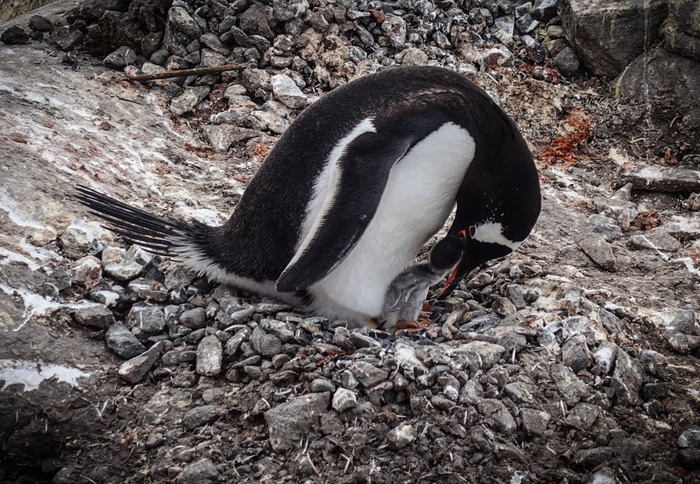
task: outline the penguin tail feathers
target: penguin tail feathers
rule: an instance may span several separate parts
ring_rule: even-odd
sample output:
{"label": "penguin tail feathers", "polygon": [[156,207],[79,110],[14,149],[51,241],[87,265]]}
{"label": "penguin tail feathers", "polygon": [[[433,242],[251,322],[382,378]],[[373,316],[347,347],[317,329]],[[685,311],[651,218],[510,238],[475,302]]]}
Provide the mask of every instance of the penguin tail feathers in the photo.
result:
{"label": "penguin tail feathers", "polygon": [[123,237],[127,242],[139,245],[149,252],[169,257],[180,257],[191,248],[206,245],[206,241],[210,239],[212,228],[197,221],[187,222],[180,219],[159,217],[143,210],[129,205],[82,185],[78,185],[72,197],[89,209],[91,213],[106,222],[105,228]]}

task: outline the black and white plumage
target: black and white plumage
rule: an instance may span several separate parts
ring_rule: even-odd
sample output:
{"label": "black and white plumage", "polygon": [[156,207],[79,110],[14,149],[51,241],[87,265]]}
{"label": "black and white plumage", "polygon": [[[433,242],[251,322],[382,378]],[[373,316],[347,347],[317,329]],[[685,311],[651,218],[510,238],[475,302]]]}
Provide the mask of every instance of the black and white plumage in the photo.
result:
{"label": "black and white plumage", "polygon": [[331,92],[304,111],[281,137],[251,181],[230,219],[220,227],[158,217],[83,187],[79,189],[78,199],[106,221],[114,231],[150,250],[180,258],[184,264],[211,279],[270,296],[329,316],[356,321],[383,316],[385,296],[393,280],[412,264],[421,247],[443,226],[456,202],[457,210],[449,235],[465,230],[469,236],[448,294],[465,275],[485,261],[509,254],[530,232],[540,212],[540,194],[537,172],[530,152],[512,120],[481,89],[459,74],[437,67],[393,68],[356,80]]}

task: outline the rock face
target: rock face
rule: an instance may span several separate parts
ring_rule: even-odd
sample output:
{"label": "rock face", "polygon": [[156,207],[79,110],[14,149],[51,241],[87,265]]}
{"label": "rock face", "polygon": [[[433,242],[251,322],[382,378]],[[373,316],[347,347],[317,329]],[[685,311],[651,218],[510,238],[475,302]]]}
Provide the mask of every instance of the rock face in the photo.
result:
{"label": "rock face", "polygon": [[568,39],[574,45],[585,65],[593,74],[606,77],[615,77],[648,46],[656,42],[660,35],[659,30],[668,10],[667,0],[651,0],[647,3],[633,0],[561,0],[561,8]]}

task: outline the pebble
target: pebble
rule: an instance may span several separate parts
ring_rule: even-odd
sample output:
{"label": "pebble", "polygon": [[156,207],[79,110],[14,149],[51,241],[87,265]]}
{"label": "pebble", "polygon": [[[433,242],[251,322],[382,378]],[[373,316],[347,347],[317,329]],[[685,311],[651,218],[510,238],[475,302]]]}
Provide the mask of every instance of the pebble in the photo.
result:
{"label": "pebble", "polygon": [[634,405],[640,402],[639,393],[643,378],[643,371],[641,365],[637,359],[633,359],[626,351],[618,350],[615,364],[615,368],[611,382],[611,386],[615,390],[615,394],[621,403],[630,404]]}
{"label": "pebble", "polygon": [[297,109],[304,107],[308,101],[307,97],[299,88],[292,78],[283,74],[278,74],[271,77],[270,81],[275,98],[290,108]]}
{"label": "pebble", "polygon": [[186,429],[191,430],[206,425],[211,424],[225,414],[225,409],[217,405],[210,404],[192,408],[186,412],[183,418],[183,424]]}
{"label": "pebble", "polygon": [[250,340],[254,350],[262,356],[268,358],[272,357],[280,352],[282,348],[282,341],[276,336],[267,333],[259,326],[253,330]]}
{"label": "pebble", "polygon": [[331,392],[331,393],[335,391],[335,385],[329,380],[325,378],[316,378],[311,383],[311,391],[314,392]]}
{"label": "pebble", "polygon": [[200,329],[206,327],[207,314],[204,308],[199,307],[191,309],[185,311],[179,316],[178,321],[184,326],[191,329]]}
{"label": "pebble", "polygon": [[573,336],[562,345],[562,362],[577,373],[582,370],[588,369],[592,365],[593,359],[586,342],[586,337],[582,334],[578,334]]}
{"label": "pebble", "polygon": [[503,346],[485,341],[472,341],[461,346],[459,351],[471,352],[477,355],[480,369],[487,370],[491,368],[500,361],[506,350]]}
{"label": "pebble", "polygon": [[312,427],[318,425],[321,415],[327,412],[331,397],[329,393],[310,393],[310,394],[293,397],[287,401],[265,412],[265,420],[268,426],[269,438],[273,450],[277,452],[285,452],[296,448],[301,440],[309,431]]}
{"label": "pebble", "polygon": [[174,114],[179,116],[194,110],[196,106],[208,96],[210,92],[210,88],[207,86],[198,86],[196,87],[186,89],[183,93],[178,96],[173,98],[170,103],[170,111]]}
{"label": "pebble", "polygon": [[544,436],[549,422],[552,418],[550,414],[544,411],[528,408],[521,408],[520,411],[523,429],[529,435],[540,437]]}
{"label": "pebble", "polygon": [[356,361],[349,367],[355,379],[366,388],[370,388],[388,379],[389,374],[386,370],[376,367],[370,363],[365,361]]}
{"label": "pebble", "polygon": [[611,244],[603,236],[592,233],[585,236],[579,241],[579,245],[584,252],[597,264],[601,267],[609,271],[614,272],[617,270],[617,261],[614,255]]}
{"label": "pebble", "polygon": [[402,424],[390,430],[387,434],[387,442],[389,446],[394,449],[402,449],[412,442],[417,438],[417,431],[411,424]]}
{"label": "pebble", "polygon": [[113,69],[122,69],[128,65],[133,65],[137,60],[137,53],[133,48],[126,46],[122,46],[104,58],[103,63],[105,66]]}
{"label": "pebble", "polygon": [[559,364],[552,364],[550,367],[550,372],[557,388],[559,392],[564,398],[567,405],[572,406],[579,402],[583,397],[589,393],[587,385],[582,381],[566,366]]}
{"label": "pebble", "polygon": [[608,374],[612,371],[616,357],[617,351],[617,347],[615,344],[607,342],[603,342],[596,351],[593,356],[595,362],[602,370],[604,374]]}
{"label": "pebble", "polygon": [[219,374],[222,368],[223,350],[221,341],[214,335],[210,335],[204,337],[198,344],[196,352],[196,370],[197,374],[207,376],[215,376]]}
{"label": "pebble", "polygon": [[128,286],[129,290],[135,293],[140,299],[151,300],[157,302],[165,302],[168,297],[168,292],[165,286],[160,282],[143,278],[138,278],[138,279],[131,281]]}
{"label": "pebble", "polygon": [[105,338],[108,349],[109,348],[122,358],[129,359],[137,356],[145,352],[146,348],[126,326],[122,322],[118,321],[109,327],[105,334]]}
{"label": "pebble", "polygon": [[76,283],[88,289],[90,289],[96,285],[102,278],[102,266],[100,260],[93,256],[86,256],[76,261],[71,267],[71,279],[73,283]]}

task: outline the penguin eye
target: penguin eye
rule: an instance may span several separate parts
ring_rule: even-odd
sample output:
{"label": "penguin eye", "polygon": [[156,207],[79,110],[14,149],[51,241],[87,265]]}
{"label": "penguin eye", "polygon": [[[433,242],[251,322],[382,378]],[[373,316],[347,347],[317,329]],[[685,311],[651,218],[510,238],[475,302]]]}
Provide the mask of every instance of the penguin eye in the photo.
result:
{"label": "penguin eye", "polygon": [[473,225],[468,228],[469,233],[469,237],[472,238],[474,237],[476,231],[476,227],[477,226]]}

